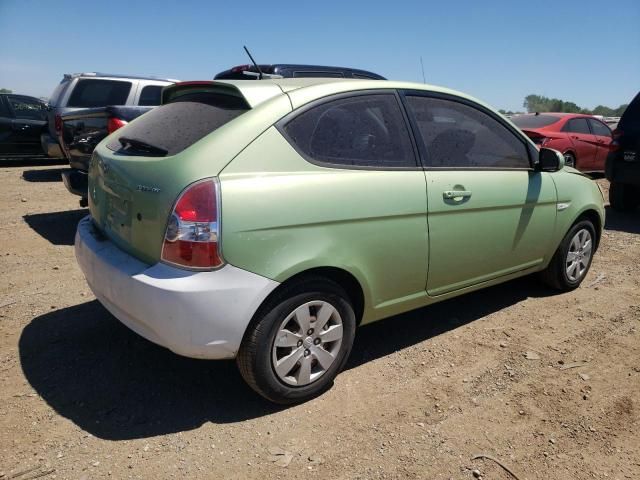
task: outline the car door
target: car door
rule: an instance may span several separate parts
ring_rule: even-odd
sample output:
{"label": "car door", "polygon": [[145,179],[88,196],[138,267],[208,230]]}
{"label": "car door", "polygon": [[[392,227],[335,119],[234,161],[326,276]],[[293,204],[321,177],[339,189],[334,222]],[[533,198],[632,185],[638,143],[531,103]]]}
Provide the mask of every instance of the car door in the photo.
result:
{"label": "car door", "polygon": [[427,289],[429,295],[436,296],[461,289],[540,265],[544,261],[555,220],[557,195],[554,184],[548,173],[539,172],[531,168],[530,156],[532,148],[522,135],[495,114],[472,102],[453,96],[421,93],[410,91],[403,94],[418,139],[426,172],[428,207],[429,259]]}
{"label": "car door", "polygon": [[14,153],[29,154],[43,154],[40,142],[40,136],[46,124],[46,109],[44,103],[35,98],[21,95],[7,95],[6,98],[13,116],[11,124]]}
{"label": "car door", "polygon": [[604,171],[607,156],[610,150],[610,145],[612,141],[612,133],[608,126],[596,119],[588,119],[589,125],[597,143],[596,159],[593,168],[599,171]]}
{"label": "car door", "polygon": [[576,168],[588,171],[596,169],[597,163],[596,159],[597,155],[598,144],[596,138],[591,132],[586,118],[572,118],[567,121],[562,130],[567,133],[574,147],[576,155]]}

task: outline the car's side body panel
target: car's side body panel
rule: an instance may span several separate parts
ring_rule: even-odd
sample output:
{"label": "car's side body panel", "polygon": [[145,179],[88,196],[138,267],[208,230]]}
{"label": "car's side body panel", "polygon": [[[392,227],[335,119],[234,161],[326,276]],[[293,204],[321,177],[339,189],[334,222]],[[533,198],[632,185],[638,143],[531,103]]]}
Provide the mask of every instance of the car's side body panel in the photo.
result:
{"label": "car's side body panel", "polygon": [[[369,322],[545,268],[572,222],[586,209],[593,209],[604,219],[600,194],[593,183],[568,169],[555,173],[538,173],[531,170],[481,172],[467,171],[474,200],[458,213],[446,216],[448,205],[442,203],[442,190],[459,182],[451,172],[414,169],[329,168],[306,161],[274,125],[294,109],[323,97],[355,90],[380,90],[382,82],[353,80],[336,83],[296,80],[276,84],[287,94],[274,95],[263,88],[277,82],[244,82],[255,85],[255,107],[174,156],[155,158],[118,156],[102,143],[97,147],[90,171],[90,208],[96,224],[122,249],[149,264],[159,262],[163,237],[174,200],[186,186],[205,177],[220,177],[222,256],[229,264],[280,283],[303,271],[324,267],[338,268],[350,273],[362,287],[365,302],[362,322]],[[388,89],[418,88],[413,84],[388,82]],[[441,278],[430,292],[438,298],[427,296],[427,278]],[[449,90],[424,86],[431,91],[459,95]],[[119,204],[132,204],[120,219]],[[158,191],[137,190],[137,185],[156,187]],[[468,250],[474,248],[479,250],[471,260]],[[556,185],[562,193],[556,200]]]}
{"label": "car's side body panel", "polygon": [[424,305],[426,300],[427,244],[426,198],[424,172],[420,169],[406,170],[379,170],[327,168],[311,164],[303,159],[274,126],[248,146],[220,175],[222,204],[222,249],[225,260],[235,266],[281,282],[300,272],[320,266],[340,268],[352,274],[363,287],[365,299],[365,322]]}

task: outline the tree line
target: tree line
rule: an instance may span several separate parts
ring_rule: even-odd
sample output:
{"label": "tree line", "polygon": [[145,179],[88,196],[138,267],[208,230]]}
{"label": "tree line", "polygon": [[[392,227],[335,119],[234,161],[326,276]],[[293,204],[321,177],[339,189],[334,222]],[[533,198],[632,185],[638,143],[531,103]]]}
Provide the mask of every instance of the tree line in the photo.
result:
{"label": "tree line", "polygon": [[[547,97],[534,94],[530,94],[524,98],[523,106],[528,113],[541,112],[554,112],[577,113],[617,117],[621,116],[628,104],[623,104],[616,108],[609,107],[604,105],[599,105],[593,109],[582,108],[573,102],[564,101],[560,99]],[[515,112],[500,110],[504,114],[512,114]]]}

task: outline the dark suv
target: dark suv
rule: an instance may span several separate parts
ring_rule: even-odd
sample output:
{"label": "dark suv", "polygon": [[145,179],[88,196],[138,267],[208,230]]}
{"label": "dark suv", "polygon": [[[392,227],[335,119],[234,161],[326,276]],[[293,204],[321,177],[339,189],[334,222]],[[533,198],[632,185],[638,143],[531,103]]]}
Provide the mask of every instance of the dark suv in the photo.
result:
{"label": "dark suv", "polygon": [[606,178],[611,182],[609,196],[611,207],[617,210],[626,211],[632,210],[640,205],[640,92],[627,107],[613,133],[613,140],[611,144],[611,151],[608,155],[606,163]]}
{"label": "dark suv", "polygon": [[[385,80],[385,78],[375,73],[363,70],[340,67],[309,65],[283,64],[264,64],[266,65],[258,65],[262,73],[271,76],[276,76],[286,78],[305,78],[314,77],[347,78]],[[258,79],[258,71],[254,65],[247,64],[234,67],[228,70],[219,73],[213,78],[216,80],[243,80]]]}

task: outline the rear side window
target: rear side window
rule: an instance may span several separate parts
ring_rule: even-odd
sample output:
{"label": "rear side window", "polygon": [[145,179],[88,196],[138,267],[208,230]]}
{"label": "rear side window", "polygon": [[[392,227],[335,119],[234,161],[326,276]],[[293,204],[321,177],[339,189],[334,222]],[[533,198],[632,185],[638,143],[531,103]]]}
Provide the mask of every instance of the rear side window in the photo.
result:
{"label": "rear side window", "polygon": [[132,85],[130,82],[110,80],[88,79],[80,79],[76,84],[67,105],[69,107],[85,108],[98,107],[102,107],[112,105],[125,105]]}
{"label": "rear side window", "polygon": [[549,115],[518,115],[511,117],[511,121],[520,128],[539,128],[548,126],[558,122],[560,119],[560,117]]}
{"label": "rear side window", "polygon": [[243,98],[213,93],[200,92],[182,95],[172,102],[158,107],[146,113],[133,123],[119,130],[106,146],[110,149],[128,155],[156,156],[175,155],[248,110],[249,107]]}
{"label": "rear side window", "polygon": [[594,119],[589,119],[589,123],[593,132],[594,135],[605,136],[610,137],[612,136],[611,131],[607,126],[600,122]]}
{"label": "rear side window", "polygon": [[63,94],[71,81],[65,78],[58,85],[54,90],[49,100],[49,105],[52,107],[57,107],[62,99]]}
{"label": "rear side window", "polygon": [[162,86],[156,85],[151,85],[143,87],[140,95],[139,104],[141,106],[156,106],[161,104],[161,98]]}
{"label": "rear side window", "polygon": [[416,162],[407,127],[395,95],[391,94],[369,94],[329,101],[314,107],[298,115],[284,126],[285,133],[296,147],[310,160],[334,165],[380,167],[416,167]]}
{"label": "rear side window", "polygon": [[563,129],[563,131],[567,132],[576,133],[587,134],[591,134],[586,118],[576,118],[568,120]]}
{"label": "rear side window", "polygon": [[16,118],[22,119],[45,120],[46,116],[44,104],[36,99],[22,96],[8,96],[7,98],[10,104]]}
{"label": "rear side window", "polygon": [[407,102],[413,114],[426,149],[428,166],[439,168],[530,168],[528,153],[525,143],[501,123],[482,111],[471,106],[455,101],[437,98],[418,96],[407,96]]}

